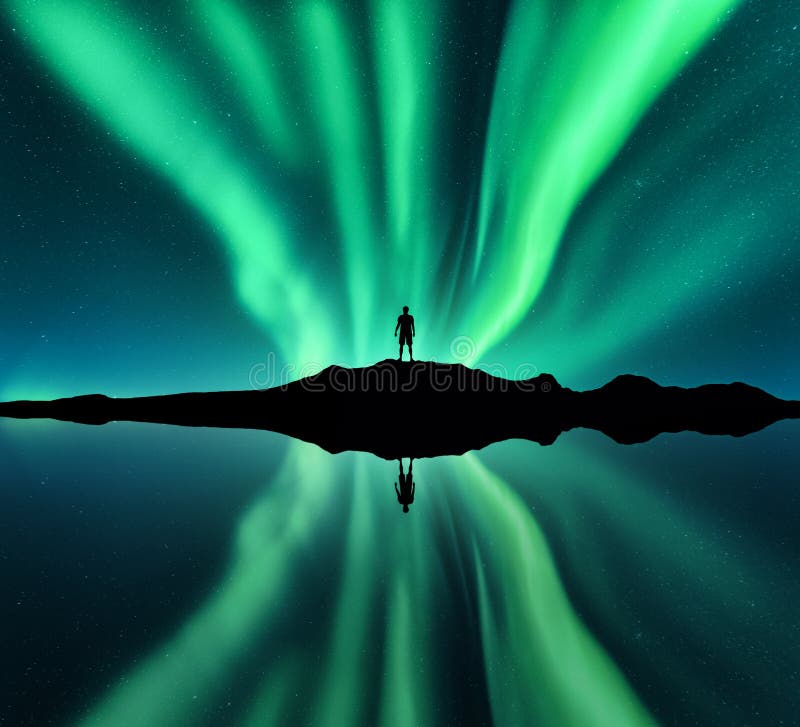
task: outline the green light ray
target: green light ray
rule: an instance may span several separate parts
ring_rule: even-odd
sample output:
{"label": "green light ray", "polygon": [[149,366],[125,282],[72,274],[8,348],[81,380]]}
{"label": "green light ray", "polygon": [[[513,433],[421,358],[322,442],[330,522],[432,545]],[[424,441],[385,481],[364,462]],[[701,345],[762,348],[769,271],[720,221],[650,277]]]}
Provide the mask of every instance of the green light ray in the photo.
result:
{"label": "green light ray", "polygon": [[78,724],[86,727],[149,726],[156,724],[165,727],[196,724],[199,716],[212,705],[218,692],[234,675],[237,662],[250,646],[255,635],[269,628],[270,621],[281,604],[286,585],[294,574],[296,553],[306,545],[331,493],[326,453],[311,445],[294,442],[290,446],[284,465],[262,497],[244,514],[239,525],[231,566],[217,589],[180,628],[175,634],[121,678]]}
{"label": "green light ray", "polygon": [[431,212],[433,188],[432,169],[434,158],[432,146],[437,116],[431,112],[435,104],[436,70],[438,66],[436,34],[441,12],[437,2],[428,2],[415,6],[390,0],[381,0],[374,3],[372,24],[386,182],[386,203],[393,262],[392,267],[406,284],[405,297],[422,305],[431,285],[431,258],[435,259],[443,243],[432,232],[438,226]]}
{"label": "green light ray", "polygon": [[[435,667],[433,656],[436,650],[434,639],[429,636],[431,614],[442,605],[432,602],[430,594],[437,584],[432,565],[438,560],[430,545],[430,534],[437,520],[430,507],[432,501],[423,495],[423,508],[417,500],[413,513],[403,519],[401,527],[391,541],[391,579],[386,585],[388,603],[379,717],[379,723],[387,727],[401,727],[436,723],[438,683],[441,678]],[[397,506],[390,514],[395,520],[399,515]]]}
{"label": "green light ray", "polygon": [[[743,270],[749,284],[766,278],[789,250],[785,245],[763,245],[764,239],[777,239],[790,220],[786,208],[775,201],[793,196],[792,186],[773,185],[767,190],[747,190],[744,183],[732,194],[728,170],[742,163],[739,149],[722,152],[715,168],[704,170],[701,181],[689,186],[676,185],[668,191],[670,200],[656,209],[648,198],[638,203],[649,208],[639,213],[647,222],[650,245],[661,249],[631,247],[626,256],[627,269],[610,274],[603,261],[618,243],[618,199],[629,192],[622,183],[609,184],[606,198],[599,202],[591,225],[576,234],[570,266],[585,271],[582,277],[561,281],[547,308],[538,314],[506,354],[512,362],[519,355],[534,360],[540,370],[557,371],[564,384],[573,385],[569,379],[637,347],[652,333],[655,320],[663,337],[676,337],[698,310],[721,311],[742,293]],[[671,137],[675,156],[669,157],[669,163],[680,168],[698,155],[696,131]],[[766,133],[752,143],[747,152],[765,160],[770,159],[772,141]],[[669,172],[654,161],[650,174],[670,178]],[[798,153],[783,156],[787,164],[800,162]],[[696,209],[675,220],[674,209]],[[601,385],[603,380],[593,380],[590,385]],[[774,215],[765,211],[777,206]]]}
{"label": "green light ray", "polygon": [[366,463],[362,457],[354,461],[353,505],[345,543],[345,567],[338,604],[333,621],[332,637],[320,682],[320,692],[316,705],[313,723],[333,727],[364,724],[367,717],[363,714],[364,702],[364,685],[368,683],[369,670],[366,655],[369,638],[370,614],[374,603],[375,577],[374,549],[364,547],[364,543],[372,542],[377,537],[368,504]]}
{"label": "green light ray", "polygon": [[381,257],[376,250],[380,239],[372,215],[377,206],[372,190],[368,161],[368,130],[366,124],[365,92],[355,71],[358,67],[353,52],[354,44],[335,5],[316,1],[305,4],[300,15],[300,25],[309,48],[305,58],[308,68],[307,79],[311,96],[318,109],[317,120],[322,134],[324,151],[330,171],[330,190],[341,232],[343,262],[350,315],[350,337],[355,360],[363,361],[369,346],[369,331],[376,308],[375,276],[380,274],[376,261]]}
{"label": "green light ray", "polygon": [[52,1],[33,3],[19,1],[11,4],[23,23],[31,43],[60,78],[127,146],[147,160],[156,172],[169,180],[221,235],[231,256],[237,293],[247,308],[279,344],[285,356],[295,354],[303,360],[325,360],[332,349],[325,309],[288,242],[281,211],[258,192],[259,182],[216,130],[216,124],[201,96],[181,80],[183,76],[164,51],[156,51],[143,40],[133,24],[106,7],[100,9],[87,3]]}
{"label": "green light ray", "polygon": [[[611,451],[617,444],[602,442],[590,447],[565,439],[549,458],[558,464],[557,473],[531,455],[513,460],[522,464],[527,476],[516,481],[536,483],[520,489],[520,496],[540,510],[551,512],[559,523],[565,544],[596,609],[604,613],[603,622],[614,624],[623,636],[630,634],[631,622],[627,615],[620,615],[619,576],[615,569],[643,585],[642,592],[659,593],[661,612],[681,625],[682,637],[697,649],[714,655],[706,664],[675,657],[673,649],[662,649],[658,658],[659,668],[675,696],[696,693],[698,707],[708,710],[697,720],[735,722],[738,716],[732,705],[725,706],[723,718],[719,699],[711,696],[719,669],[728,670],[732,680],[745,673],[754,683],[765,670],[757,668],[755,655],[738,647],[752,629],[753,609],[770,602],[772,617],[785,624],[794,621],[793,605],[800,596],[800,585],[785,578],[773,554],[763,551],[756,539],[709,514],[703,515],[689,503],[674,496],[674,472],[666,471],[654,477],[651,469],[637,466],[621,467]],[[600,527],[615,533],[611,552],[598,552],[591,529],[578,531],[575,525],[582,522],[589,507]],[[662,623],[651,623],[643,613],[637,627],[645,631],[645,643],[659,641]],[[623,565],[605,566],[616,561],[617,553],[629,554]],[[718,446],[733,453],[738,445],[731,440]],[[768,694],[769,684],[760,684],[757,691]],[[771,650],[762,646],[762,660]],[[635,562],[639,570],[629,572]]]}
{"label": "green light ray", "polygon": [[206,18],[205,31],[220,57],[223,67],[230,68],[241,96],[249,113],[257,124],[270,149],[280,160],[295,164],[304,156],[305,142],[300,137],[297,130],[297,119],[288,106],[285,79],[278,70],[279,59],[273,44],[274,33],[259,33],[257,28],[237,3],[226,0],[197,0],[198,11]]}
{"label": "green light ray", "polygon": [[381,705],[380,724],[386,727],[409,727],[423,723],[419,718],[418,709],[419,695],[415,693],[413,675],[417,667],[411,655],[411,647],[414,643],[414,636],[411,623],[411,601],[407,581],[399,574],[395,581],[387,618],[387,642]]}
{"label": "green light ray", "polygon": [[[451,460],[451,470],[464,497],[464,504],[472,514],[475,531],[475,564],[479,586],[481,630],[486,656],[493,717],[498,724],[521,725],[556,723],[560,725],[654,725],[652,719],[612,660],[581,622],[568,601],[544,536],[525,503],[504,482],[485,467],[476,456],[468,454]],[[497,602],[489,596],[489,578],[498,595]]]}
{"label": "green light ray", "polygon": [[[575,27],[571,41],[559,46],[559,62],[542,87],[528,72],[527,57],[532,43],[535,50],[538,40],[529,41],[528,27],[541,27],[541,8],[517,4],[503,51],[503,64],[495,86],[505,91],[494,100],[492,128],[499,130],[489,141],[487,156],[495,155],[493,144],[511,145],[518,151],[507,181],[489,175],[502,189],[482,189],[482,195],[506,200],[499,212],[481,203],[482,217],[478,228],[484,232],[475,245],[479,269],[476,300],[466,311],[464,329],[476,332],[476,358],[504,339],[530,311],[548,276],[566,223],[579,200],[616,154],[647,108],[737,3],[733,0],[711,0],[702,4],[685,0],[647,4],[633,0],[602,8],[592,5],[577,7],[569,21]],[[506,106],[506,88],[512,100],[527,97],[529,105],[518,108]],[[490,245],[488,218],[496,213],[501,218]],[[509,154],[500,150],[500,159]]]}

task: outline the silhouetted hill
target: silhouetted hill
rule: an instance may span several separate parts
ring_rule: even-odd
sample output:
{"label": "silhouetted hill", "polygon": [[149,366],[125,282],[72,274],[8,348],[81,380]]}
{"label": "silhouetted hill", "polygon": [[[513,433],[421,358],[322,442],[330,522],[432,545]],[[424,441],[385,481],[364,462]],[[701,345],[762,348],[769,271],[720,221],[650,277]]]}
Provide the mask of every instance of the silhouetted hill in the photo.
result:
{"label": "silhouetted hill", "polygon": [[685,431],[743,436],[784,418],[800,418],[800,402],[781,400],[745,383],[711,384],[695,388],[663,387],[644,377],[623,374],[597,390],[578,392],[563,387],[549,373],[521,381],[509,380],[458,364],[427,362],[400,362],[390,359],[362,368],[329,367],[313,376],[267,390],[195,393],[133,398],[110,398],[98,394],[55,400],[0,403],[0,416],[23,418],[48,418],[92,424],[124,420],[192,426],[232,427],[271,430],[315,443],[329,451],[361,450],[389,459],[457,454],[513,437],[550,445],[562,432],[579,427],[595,429],[624,444],[646,441],[659,433]]}

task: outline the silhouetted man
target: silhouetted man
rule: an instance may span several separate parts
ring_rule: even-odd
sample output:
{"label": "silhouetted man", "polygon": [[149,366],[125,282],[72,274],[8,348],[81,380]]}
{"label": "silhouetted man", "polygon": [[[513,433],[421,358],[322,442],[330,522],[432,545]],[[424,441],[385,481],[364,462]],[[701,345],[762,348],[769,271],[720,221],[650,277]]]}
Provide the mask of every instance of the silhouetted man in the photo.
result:
{"label": "silhouetted man", "polygon": [[395,484],[395,488],[397,495],[398,502],[403,505],[403,512],[409,513],[409,505],[413,503],[414,497],[415,485],[413,481],[413,474],[412,470],[413,464],[413,459],[409,460],[409,470],[407,475],[404,474],[402,460],[399,460],[399,490],[397,481]]}
{"label": "silhouetted man", "polygon": [[413,362],[412,343],[412,339],[415,335],[414,320],[413,316],[408,314],[409,309],[408,306],[403,306],[403,312],[398,318],[394,334],[397,337],[398,329],[400,330],[399,347],[399,355],[398,360],[402,360],[403,346],[407,343],[409,350],[409,359]]}

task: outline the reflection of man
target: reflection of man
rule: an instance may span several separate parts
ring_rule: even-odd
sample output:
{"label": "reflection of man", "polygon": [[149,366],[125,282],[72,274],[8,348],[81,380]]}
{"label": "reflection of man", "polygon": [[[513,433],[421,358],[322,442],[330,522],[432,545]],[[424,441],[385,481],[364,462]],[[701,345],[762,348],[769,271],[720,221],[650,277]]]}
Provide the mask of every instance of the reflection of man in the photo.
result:
{"label": "reflection of man", "polygon": [[407,513],[409,510],[409,505],[413,503],[414,499],[414,495],[415,485],[412,478],[413,474],[412,470],[413,464],[413,459],[409,460],[409,470],[407,475],[404,474],[402,460],[399,460],[399,490],[397,481],[395,484],[395,488],[397,495],[398,502],[403,505],[403,512]]}
{"label": "reflection of man", "polygon": [[403,346],[407,343],[409,350],[409,359],[413,362],[412,343],[412,338],[415,336],[414,317],[408,314],[409,308],[404,305],[402,314],[398,317],[394,335],[397,336],[398,329],[400,330],[399,345],[399,355],[398,360],[402,360]]}

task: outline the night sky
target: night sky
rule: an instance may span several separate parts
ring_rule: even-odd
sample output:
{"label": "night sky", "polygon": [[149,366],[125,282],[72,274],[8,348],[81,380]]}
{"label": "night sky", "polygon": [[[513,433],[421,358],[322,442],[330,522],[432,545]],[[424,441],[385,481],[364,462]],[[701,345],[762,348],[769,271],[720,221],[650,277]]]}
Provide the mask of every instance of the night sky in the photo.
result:
{"label": "night sky", "polygon": [[790,377],[797,351],[797,93],[798,9],[796,3],[548,4],[428,4],[415,10],[400,4],[291,3],[266,10],[217,0],[146,9],[139,4],[99,4],[7,1],[2,29],[2,213],[0,393],[3,399],[101,392],[118,395],[249,387],[251,368],[270,361],[293,377],[332,362],[361,366],[395,354],[394,321],[405,303],[418,321],[417,357],[505,367],[510,376],[548,370],[574,388],[596,386],[623,370],[648,375],[667,385],[742,379],[788,397],[799,394]]}

